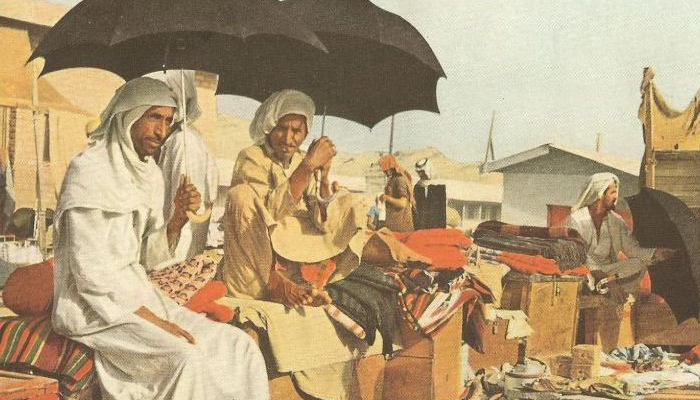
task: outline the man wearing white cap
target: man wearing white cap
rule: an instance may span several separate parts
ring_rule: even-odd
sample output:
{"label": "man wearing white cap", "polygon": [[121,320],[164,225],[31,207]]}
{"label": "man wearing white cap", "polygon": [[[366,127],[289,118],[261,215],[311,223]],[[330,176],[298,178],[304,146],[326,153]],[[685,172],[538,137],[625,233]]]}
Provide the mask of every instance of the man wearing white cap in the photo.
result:
{"label": "man wearing white cap", "polygon": [[[368,237],[363,231],[366,225],[365,206],[357,202],[355,197],[343,189],[332,202],[326,204],[315,195],[327,200],[332,195],[328,175],[332,160],[336,154],[335,145],[325,136],[311,144],[306,154],[299,149],[309,133],[315,111],[315,104],[307,94],[293,90],[283,90],[273,94],[260,105],[250,126],[250,134],[255,144],[241,151],[235,165],[224,218],[224,244],[223,279],[229,290],[235,297],[277,300],[292,306],[329,301],[313,290],[296,285],[283,276],[276,267],[280,263],[286,264],[285,268],[301,263],[314,263],[333,258],[336,264],[335,279],[344,277],[359,264],[359,259]],[[320,183],[314,180],[315,171],[320,171]]]}
{"label": "man wearing white cap", "polygon": [[[654,263],[666,260],[673,255],[674,250],[663,248],[642,248],[634,237],[621,216],[614,211],[617,202],[620,183],[618,177],[611,173],[598,173],[591,176],[573,208],[571,214],[567,220],[567,226],[576,230],[580,233],[588,245],[587,260],[588,267],[593,271],[599,270],[607,276],[618,275],[621,279],[621,286],[625,293],[634,293],[638,287],[641,278],[646,267]],[[625,257],[620,257],[621,252]]]}

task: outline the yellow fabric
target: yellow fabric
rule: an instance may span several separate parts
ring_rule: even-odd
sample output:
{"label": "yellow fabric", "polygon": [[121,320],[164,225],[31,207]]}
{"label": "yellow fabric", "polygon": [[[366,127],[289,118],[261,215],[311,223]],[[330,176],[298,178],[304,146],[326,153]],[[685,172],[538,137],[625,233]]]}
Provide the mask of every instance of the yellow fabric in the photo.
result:
{"label": "yellow fabric", "polygon": [[646,68],[641,86],[642,100],[639,110],[638,116],[644,126],[645,143],[654,150],[700,150],[700,132],[698,132],[698,121],[700,114],[700,90],[684,111],[677,111],[667,105],[662,95],[657,89],[653,79],[655,75],[651,69]]}
{"label": "yellow fabric", "polygon": [[311,263],[336,257],[336,272],[331,281],[347,276],[357,266],[368,236],[363,232],[366,219],[364,211],[368,207],[347,191],[327,205],[327,218],[322,222],[319,203],[315,200],[315,184],[312,178],[305,190],[301,200],[295,202],[290,193],[288,179],[304,158],[301,152],[295,154],[286,166],[277,161],[268,146],[263,142],[243,150],[239,155],[235,168],[224,217],[224,259],[222,275],[230,293],[237,297],[261,299],[266,297],[265,288],[275,254],[292,261]]}
{"label": "yellow fabric", "polygon": [[322,307],[306,307],[291,309],[281,304],[272,302],[242,299],[227,296],[216,301],[238,311],[236,317],[236,322],[241,324],[250,323],[266,332],[278,372],[287,372],[304,371],[381,353],[382,341],[378,332],[373,346],[369,346],[346,329],[337,329]]}

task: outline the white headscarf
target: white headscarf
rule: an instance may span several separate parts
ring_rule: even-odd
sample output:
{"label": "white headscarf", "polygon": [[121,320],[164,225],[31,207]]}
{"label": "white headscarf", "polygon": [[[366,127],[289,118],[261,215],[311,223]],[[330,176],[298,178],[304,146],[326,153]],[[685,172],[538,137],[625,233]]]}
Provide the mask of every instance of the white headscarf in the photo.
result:
{"label": "white headscarf", "polygon": [[251,139],[256,143],[261,143],[277,124],[280,119],[286,115],[293,114],[301,115],[306,117],[307,131],[310,133],[315,112],[315,105],[312,99],[307,95],[297,90],[286,89],[272,94],[259,106],[251,123],[249,131]]}
{"label": "white headscarf", "polygon": [[195,83],[195,70],[167,70],[166,72],[159,71],[143,75],[146,77],[159,80],[166,84],[173,92],[178,105],[178,112],[174,119],[177,122],[182,121],[183,117],[180,112],[182,108],[183,101],[182,96],[182,82],[184,77],[184,84],[188,125],[192,123],[201,116],[201,109],[198,103],[197,94]]}
{"label": "white headscarf", "polygon": [[59,232],[59,223],[63,212],[70,209],[80,207],[119,213],[129,213],[140,207],[161,207],[163,196],[163,182],[160,170],[151,158],[141,161],[134,148],[131,138],[131,127],[151,106],[162,106],[177,107],[173,92],[162,82],[149,78],[137,78],[127,82],[119,88],[101,116],[101,124],[90,136],[89,146],[73,159],[66,172],[59,197],[55,220],[56,232]]}
{"label": "white headscarf", "polygon": [[580,194],[574,206],[572,206],[571,213],[577,210],[590,205],[602,197],[606,190],[613,182],[616,183],[619,191],[620,185],[619,178],[615,175],[611,173],[596,173],[590,177],[585,187]]}
{"label": "white headscarf", "polygon": [[418,173],[422,171],[426,176],[428,180],[432,179],[432,164],[429,158],[425,158],[418,160],[415,165],[415,169],[416,173]]}

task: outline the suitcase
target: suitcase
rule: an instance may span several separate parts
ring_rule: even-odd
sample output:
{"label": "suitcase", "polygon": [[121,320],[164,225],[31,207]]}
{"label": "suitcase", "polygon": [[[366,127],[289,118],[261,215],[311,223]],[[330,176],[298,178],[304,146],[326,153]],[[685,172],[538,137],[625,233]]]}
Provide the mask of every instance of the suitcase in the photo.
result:
{"label": "suitcase", "polygon": [[501,303],[501,309],[522,310],[528,315],[529,323],[535,332],[528,338],[526,354],[530,357],[544,357],[558,354],[569,353],[575,343],[578,314],[578,293],[582,281],[580,277],[564,276],[526,275],[518,273],[509,273],[504,279],[504,288]]}

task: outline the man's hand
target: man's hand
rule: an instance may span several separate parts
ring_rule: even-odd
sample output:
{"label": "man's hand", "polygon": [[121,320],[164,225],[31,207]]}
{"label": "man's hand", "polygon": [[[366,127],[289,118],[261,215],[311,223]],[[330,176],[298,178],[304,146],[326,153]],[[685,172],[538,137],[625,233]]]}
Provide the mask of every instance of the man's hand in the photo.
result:
{"label": "man's hand", "polygon": [[672,258],[676,255],[677,251],[675,249],[665,248],[657,248],[655,252],[654,253],[652,260],[652,264],[655,264],[666,261]]}
{"label": "man's hand", "polygon": [[196,187],[190,182],[189,178],[183,175],[180,180],[180,184],[177,190],[174,201],[174,215],[185,215],[187,211],[197,212],[201,205],[201,196]]}
{"label": "man's hand", "polygon": [[331,303],[330,297],[326,291],[307,288],[294,282],[278,271],[272,271],[268,285],[268,293],[270,294],[271,300],[279,302],[290,307],[313,306],[318,306]]}
{"label": "man's hand", "polygon": [[328,137],[323,136],[311,144],[305,156],[304,161],[312,170],[322,169],[322,173],[325,168],[326,177],[330,168],[331,160],[337,153],[334,145]]}
{"label": "man's hand", "polygon": [[195,344],[195,340],[193,336],[187,331],[178,326],[178,325],[160,318],[154,314],[146,307],[143,306],[134,312],[134,314],[159,327],[174,336],[183,338],[191,344]]}
{"label": "man's hand", "polygon": [[176,192],[174,200],[174,209],[172,217],[167,223],[166,231],[168,243],[171,248],[177,243],[181,230],[187,222],[187,211],[197,212],[201,205],[201,196],[195,186],[191,183],[187,177],[183,175],[180,180],[180,184]]}

